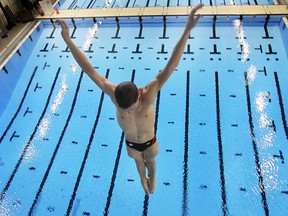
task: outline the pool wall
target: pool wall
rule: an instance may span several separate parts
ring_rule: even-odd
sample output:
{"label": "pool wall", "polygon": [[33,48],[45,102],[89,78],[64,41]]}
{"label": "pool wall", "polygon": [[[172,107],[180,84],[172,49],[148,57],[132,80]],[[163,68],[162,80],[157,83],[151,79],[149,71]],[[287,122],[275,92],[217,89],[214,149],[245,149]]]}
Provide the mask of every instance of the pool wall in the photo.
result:
{"label": "pool wall", "polygon": [[[2,115],[6,108],[17,84],[19,79],[21,76],[22,72],[24,69],[26,64],[29,59],[34,47],[42,33],[43,29],[43,25],[41,24],[29,35],[27,35],[27,38],[20,47],[5,65],[0,71],[0,116]],[[18,93],[21,94],[21,92]]]}
{"label": "pool wall", "polygon": [[[283,42],[285,49],[286,55],[287,60],[288,58],[288,28],[284,20],[285,19],[281,19],[279,26]],[[287,17],[286,19],[288,19]]]}

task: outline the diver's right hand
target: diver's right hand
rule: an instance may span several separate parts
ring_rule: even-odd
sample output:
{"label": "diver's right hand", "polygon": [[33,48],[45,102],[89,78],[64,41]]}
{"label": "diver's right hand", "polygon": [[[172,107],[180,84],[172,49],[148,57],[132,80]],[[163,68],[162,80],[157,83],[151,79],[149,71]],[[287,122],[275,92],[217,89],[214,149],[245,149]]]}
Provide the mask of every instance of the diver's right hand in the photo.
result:
{"label": "diver's right hand", "polygon": [[62,29],[61,34],[64,39],[66,39],[70,38],[69,27],[68,25],[64,20],[60,19],[56,21],[58,22],[56,23],[60,24],[60,25]]}

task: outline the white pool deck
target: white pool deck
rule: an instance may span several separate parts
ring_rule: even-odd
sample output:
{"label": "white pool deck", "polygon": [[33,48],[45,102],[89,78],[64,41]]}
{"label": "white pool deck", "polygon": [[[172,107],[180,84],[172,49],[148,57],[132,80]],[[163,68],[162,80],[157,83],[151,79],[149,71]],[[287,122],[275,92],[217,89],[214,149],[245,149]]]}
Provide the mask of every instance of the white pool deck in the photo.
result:
{"label": "white pool deck", "polygon": [[[59,13],[54,12],[54,13],[50,15],[38,16],[36,18],[37,20],[50,19],[57,19],[80,18],[91,18],[124,17],[159,16],[187,16],[193,7],[193,6],[179,6],[177,7],[149,7],[127,8],[107,8],[85,9],[62,10],[58,10]],[[205,6],[197,13],[202,16],[235,16],[239,15],[248,16],[260,15],[281,16],[288,16],[288,10],[286,5],[246,5],[239,6],[233,5],[235,6]]]}

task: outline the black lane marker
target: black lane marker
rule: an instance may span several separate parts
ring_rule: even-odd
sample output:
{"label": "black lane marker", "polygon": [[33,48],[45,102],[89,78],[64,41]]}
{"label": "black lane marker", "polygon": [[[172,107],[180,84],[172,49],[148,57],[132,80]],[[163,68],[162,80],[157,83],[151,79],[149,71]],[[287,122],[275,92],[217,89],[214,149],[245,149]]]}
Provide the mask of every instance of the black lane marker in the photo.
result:
{"label": "black lane marker", "polygon": [[135,39],[144,39],[143,35],[142,37],[143,28],[142,17],[139,17],[139,21],[140,25],[139,34],[136,38],[135,36]]}
{"label": "black lane marker", "polygon": [[117,28],[116,33],[114,37],[111,37],[111,39],[121,39],[121,37],[119,37],[120,26],[119,19],[120,18],[116,17]]}
{"label": "black lane marker", "polygon": [[84,53],[93,53],[94,51],[92,49],[93,44],[91,43],[90,42],[88,50],[84,50]]}
{"label": "black lane marker", "polygon": [[217,37],[216,34],[216,26],[217,16],[214,16],[213,19],[213,36],[208,38],[211,39],[220,39],[220,37]]}
{"label": "black lane marker", "polygon": [[117,154],[113,171],[113,176],[112,174],[111,182],[108,194],[107,199],[106,205],[103,214],[105,216],[107,216],[109,212],[109,209],[112,197],[115,184],[116,177],[118,169],[118,167],[120,159],[122,148],[125,135],[124,132],[122,132],[121,137]]}
{"label": "black lane marker", "polygon": [[263,70],[260,70],[259,68],[258,72],[260,72],[264,73],[264,76],[268,76],[267,75],[266,67],[264,65]]}
{"label": "black lane marker", "polygon": [[[91,145],[92,145],[94,138],[95,133],[99,120],[102,108],[102,106],[104,99],[104,92],[102,91],[99,104],[97,113],[92,130],[90,136],[88,145],[87,145],[84,157],[79,171],[76,182],[74,186],[74,189],[70,199],[68,207],[66,211],[66,216],[70,215],[73,205],[76,195],[81,179],[86,163],[86,161],[88,157]],[[110,70],[111,69],[107,69],[105,77],[108,79]]]}
{"label": "black lane marker", "polygon": [[[159,113],[160,101],[161,95],[161,91],[159,91],[157,95],[155,113],[155,125],[154,123],[155,134],[157,134],[158,123]],[[148,212],[149,198],[149,196],[147,195],[144,196],[143,209],[142,214],[143,216],[147,216]]]}
{"label": "black lane marker", "polygon": [[257,146],[257,143],[255,139],[255,135],[253,122],[252,115],[251,102],[250,95],[249,84],[247,76],[247,72],[245,72],[244,75],[246,90],[247,104],[249,121],[251,138],[252,140],[252,144],[254,153],[254,157],[255,161],[257,174],[258,178],[258,182],[261,194],[262,200],[261,204],[262,203],[264,211],[266,216],[269,216],[269,210],[267,201],[266,196],[265,187],[264,185],[262,173],[261,166],[259,159],[259,154]]}
{"label": "black lane marker", "polygon": [[220,175],[220,184],[221,188],[222,206],[222,212],[224,216],[227,215],[229,215],[229,212],[227,206],[227,198],[226,193],[225,178],[224,169],[223,150],[222,140],[221,129],[221,124],[220,105],[219,86],[218,72],[215,72],[215,78],[216,98],[216,104],[217,124],[217,128],[218,148],[219,165]]}
{"label": "black lane marker", "polygon": [[34,111],[30,110],[30,107],[27,107],[25,113],[23,115],[24,118],[26,115],[26,114],[30,114]]}
{"label": "black lane marker", "polygon": [[0,145],[6,135],[8,131],[11,127],[19,113],[25,100],[29,89],[34,78],[36,72],[38,68],[38,67],[37,65],[34,69],[34,70],[31,76],[27,86],[24,92],[24,94],[18,107],[14,115],[10,121],[8,125],[5,130],[0,139]]}
{"label": "black lane marker", "polygon": [[269,52],[265,52],[266,55],[276,55],[277,53],[278,52],[274,52],[272,49],[272,45],[270,44],[268,44],[268,46]]}
{"label": "black lane marker", "polygon": [[73,1],[68,8],[69,9],[73,9],[74,5],[77,4],[78,0],[73,0]]}
{"label": "black lane marker", "polygon": [[49,50],[47,50],[47,48],[49,44],[50,43],[46,43],[46,44],[44,48],[45,49],[40,50],[40,52],[49,52]]}
{"label": "black lane marker", "polygon": [[163,50],[165,50],[165,44],[162,44],[161,47],[161,51],[158,51],[157,54],[167,54],[168,52]]}
{"label": "black lane marker", "polygon": [[170,38],[166,36],[166,21],[167,19],[165,15],[163,18],[163,33],[162,37],[159,37],[159,39],[168,39]]}
{"label": "black lane marker", "polygon": [[286,139],[288,139],[288,127],[287,123],[286,118],[284,107],[282,96],[280,85],[277,72],[274,72],[274,76],[277,89],[279,105],[280,106],[281,114],[284,130],[286,135]]}
{"label": "black lane marker", "polygon": [[[128,0],[125,6],[126,8],[129,7],[130,1],[131,0]],[[147,6],[146,5],[146,7],[147,7]]]}
{"label": "black lane marker", "polygon": [[115,51],[116,44],[113,44],[112,46],[112,50],[110,51],[107,52],[109,53],[118,53],[118,51]]}
{"label": "black lane marker", "polygon": [[132,53],[136,53],[141,54],[143,52],[141,51],[140,50],[140,44],[137,44],[136,49],[136,51],[132,51]]}
{"label": "black lane marker", "polygon": [[7,75],[9,73],[5,65],[2,69]]}
{"label": "black lane marker", "polygon": [[[76,39],[76,37],[74,35],[76,31],[77,28],[74,22],[73,22],[74,28],[72,33],[71,36],[72,39]],[[73,21],[73,19],[71,20]]]}
{"label": "black lane marker", "polygon": [[221,53],[222,52],[218,52],[217,49],[217,45],[215,44],[213,44],[213,52],[210,52],[210,54],[213,54],[220,55]]}
{"label": "black lane marker", "polygon": [[266,39],[273,39],[273,37],[269,36],[268,28],[267,27],[269,22],[270,16],[271,15],[267,15],[267,17],[266,17],[264,26],[265,36],[261,38]]}
{"label": "black lane marker", "polygon": [[60,72],[61,67],[59,67],[56,75],[51,88],[50,91],[48,98],[47,98],[45,106],[39,119],[25,147],[21,155],[18,160],[16,165],[12,173],[9,178],[9,179],[1,193],[0,198],[0,203],[1,203],[5,196],[16,174],[29,147],[35,135],[42,120],[43,119],[48,107],[54,89]]}
{"label": "black lane marker", "polygon": [[86,8],[87,9],[92,8],[95,2],[92,1],[94,0],[90,0],[90,2]]}
{"label": "black lane marker", "polygon": [[[45,37],[48,39],[53,39],[56,37],[53,36],[55,32],[56,28],[55,25],[49,37]],[[51,23],[54,25],[54,22]]]}
{"label": "black lane marker", "polygon": [[[118,150],[117,155],[114,166],[113,173],[111,180],[109,191],[108,193],[106,205],[104,210],[103,215],[107,216],[109,212],[110,205],[112,197],[115,184],[116,177],[118,169],[119,162],[120,160],[123,143],[125,135],[123,131],[122,132],[121,137]],[[134,82],[135,76],[135,69],[133,69],[132,73],[131,82]]]}
{"label": "black lane marker", "polygon": [[10,142],[15,138],[19,138],[20,136],[16,134],[16,132],[15,130],[9,140]]}
{"label": "black lane marker", "polygon": [[54,151],[49,163],[49,164],[43,178],[33,202],[33,203],[29,211],[28,215],[31,216],[33,215],[33,211],[35,206],[37,203],[39,197],[45,184],[51,169],[54,162],[54,160],[58,152],[59,148],[61,144],[67,128],[68,128],[69,123],[72,116],[77,99],[80,86],[83,76],[83,71],[82,71],[78,82],[76,90],[71,107],[70,111],[63,129],[61,133],[60,137]]}
{"label": "black lane marker", "polygon": [[190,48],[190,44],[187,44],[187,51],[183,52],[185,54],[194,54],[194,52],[192,52]]}
{"label": "black lane marker", "polygon": [[[146,5],[146,7],[149,7],[150,0],[147,0]],[[129,0],[129,1],[130,1],[131,0]]]}
{"label": "black lane marker", "polygon": [[76,39],[75,35],[74,37],[77,27],[78,26],[76,26],[74,18],[71,18],[71,22],[72,22],[74,29],[73,27],[73,31],[70,37],[73,39]]}
{"label": "black lane marker", "polygon": [[[113,0],[113,2],[110,7],[113,8],[114,8],[116,1],[117,0]],[[108,4],[107,3],[107,5],[108,5]]]}
{"label": "black lane marker", "polygon": [[188,160],[189,154],[188,156],[189,144],[189,105],[190,85],[190,71],[187,71],[186,86],[186,98],[185,117],[185,125],[184,144],[184,150],[183,169],[183,178],[182,182],[183,186],[182,203],[182,216],[184,216],[188,215],[188,209],[189,211],[188,202]]}

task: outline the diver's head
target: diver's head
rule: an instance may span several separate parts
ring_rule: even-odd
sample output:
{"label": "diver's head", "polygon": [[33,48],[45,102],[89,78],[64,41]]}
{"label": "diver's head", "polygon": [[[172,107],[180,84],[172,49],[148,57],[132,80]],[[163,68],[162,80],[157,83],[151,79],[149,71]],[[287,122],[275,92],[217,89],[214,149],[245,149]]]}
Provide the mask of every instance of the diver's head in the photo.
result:
{"label": "diver's head", "polygon": [[131,107],[137,103],[138,101],[138,96],[139,94],[137,86],[134,83],[130,82],[122,82],[116,86],[115,93],[115,98],[117,103],[119,107],[123,109],[127,109]]}

